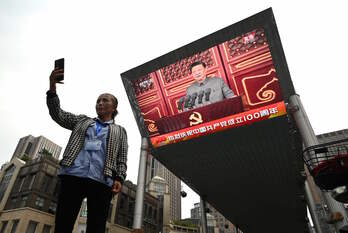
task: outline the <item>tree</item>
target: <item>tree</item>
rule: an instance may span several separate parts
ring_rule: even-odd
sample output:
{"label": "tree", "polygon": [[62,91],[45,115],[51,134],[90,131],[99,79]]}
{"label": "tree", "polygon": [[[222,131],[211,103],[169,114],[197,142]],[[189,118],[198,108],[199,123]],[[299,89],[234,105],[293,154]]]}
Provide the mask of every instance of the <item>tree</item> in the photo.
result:
{"label": "tree", "polygon": [[45,148],[41,148],[43,149],[38,153],[42,156],[41,157],[49,158],[53,157],[53,154],[46,149]]}
{"label": "tree", "polygon": [[188,220],[175,220],[173,221],[174,225],[182,226],[186,227],[197,228],[199,227],[191,221],[187,219]]}
{"label": "tree", "polygon": [[47,159],[51,161],[58,162],[58,160],[57,159],[53,157],[53,153],[51,153],[51,152],[44,148],[42,148],[40,152],[37,154],[39,154],[41,158]]}
{"label": "tree", "polygon": [[25,154],[21,157],[21,161],[22,159],[25,163],[26,162],[33,160],[26,154]]}

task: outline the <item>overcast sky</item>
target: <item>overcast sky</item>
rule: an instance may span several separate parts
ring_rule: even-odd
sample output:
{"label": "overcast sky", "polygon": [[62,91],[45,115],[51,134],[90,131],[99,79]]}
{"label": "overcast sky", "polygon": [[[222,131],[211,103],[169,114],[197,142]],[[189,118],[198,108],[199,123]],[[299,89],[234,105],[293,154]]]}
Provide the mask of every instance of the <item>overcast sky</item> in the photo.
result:
{"label": "overcast sky", "polygon": [[[45,93],[48,88],[48,78],[56,58],[65,57],[65,85],[59,85],[57,91],[60,97],[62,108],[68,111],[95,116],[94,106],[97,96],[104,92],[114,93],[119,100],[119,115],[115,120],[127,129],[129,140],[128,178],[136,184],[141,139],[120,77],[121,73],[263,10],[269,7],[273,8],[274,13],[290,72],[296,91],[300,95],[315,132],[318,134],[347,128],[347,60],[348,48],[346,44],[348,35],[347,28],[348,17],[345,1],[303,1],[263,1],[259,0],[239,1],[120,1],[112,0],[108,1],[64,0],[55,1],[41,0],[24,1],[14,0],[0,0],[0,9],[0,165],[10,159],[20,138],[30,134],[34,136],[43,135],[64,148],[70,133],[59,126],[49,117],[45,102]],[[183,185],[189,196],[182,201],[183,217],[189,217],[193,203],[199,201],[199,197]]]}

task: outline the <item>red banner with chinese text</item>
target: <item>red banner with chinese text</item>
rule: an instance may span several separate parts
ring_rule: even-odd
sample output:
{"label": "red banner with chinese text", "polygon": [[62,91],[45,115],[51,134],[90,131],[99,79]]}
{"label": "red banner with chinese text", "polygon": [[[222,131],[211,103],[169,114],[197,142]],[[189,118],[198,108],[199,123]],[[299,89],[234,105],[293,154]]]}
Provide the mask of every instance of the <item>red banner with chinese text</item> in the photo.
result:
{"label": "red banner with chinese text", "polygon": [[252,124],[252,123],[268,119],[286,114],[286,109],[284,101],[283,101],[241,113],[229,116],[205,123],[195,126],[190,127],[177,131],[157,136],[151,138],[152,146],[157,147],[174,143],[187,140],[205,135],[211,134],[220,131],[238,127],[244,125]]}

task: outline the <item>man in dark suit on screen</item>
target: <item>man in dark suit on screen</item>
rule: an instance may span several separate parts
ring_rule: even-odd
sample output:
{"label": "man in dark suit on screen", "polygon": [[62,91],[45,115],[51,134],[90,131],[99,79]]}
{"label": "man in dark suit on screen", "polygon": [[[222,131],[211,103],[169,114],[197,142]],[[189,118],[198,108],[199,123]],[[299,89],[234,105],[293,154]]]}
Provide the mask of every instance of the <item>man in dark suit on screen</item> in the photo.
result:
{"label": "man in dark suit on screen", "polygon": [[206,64],[200,60],[195,62],[190,65],[190,70],[195,81],[187,88],[186,92],[186,96],[181,98],[179,102],[179,106],[185,111],[199,107],[217,102],[222,100],[231,98],[235,95],[231,89],[227,85],[223,79],[219,77],[206,77]]}

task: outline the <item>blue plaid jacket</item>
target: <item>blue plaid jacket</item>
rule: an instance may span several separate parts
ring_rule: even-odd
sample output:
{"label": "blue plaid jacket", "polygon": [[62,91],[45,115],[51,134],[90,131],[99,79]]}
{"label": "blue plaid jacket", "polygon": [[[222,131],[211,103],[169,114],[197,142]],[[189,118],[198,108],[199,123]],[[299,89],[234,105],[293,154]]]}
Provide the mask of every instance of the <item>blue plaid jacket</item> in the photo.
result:
{"label": "blue plaid jacket", "polygon": [[[83,147],[85,140],[85,136],[88,128],[95,120],[85,115],[76,115],[65,111],[60,108],[60,102],[56,93],[48,91],[47,94],[47,104],[49,111],[49,113],[53,120],[63,127],[72,131],[70,138],[63,154],[63,158],[59,163],[63,166],[72,166],[75,159]],[[116,124],[109,124],[109,133],[107,137],[106,150],[106,157],[103,172],[105,176],[111,177],[123,183],[126,177],[127,165],[127,154],[128,148],[127,135],[125,130],[123,127]]]}

